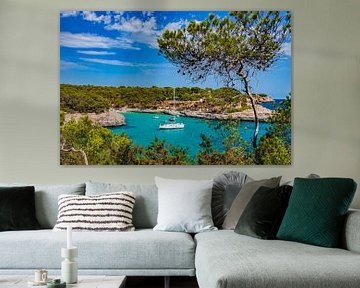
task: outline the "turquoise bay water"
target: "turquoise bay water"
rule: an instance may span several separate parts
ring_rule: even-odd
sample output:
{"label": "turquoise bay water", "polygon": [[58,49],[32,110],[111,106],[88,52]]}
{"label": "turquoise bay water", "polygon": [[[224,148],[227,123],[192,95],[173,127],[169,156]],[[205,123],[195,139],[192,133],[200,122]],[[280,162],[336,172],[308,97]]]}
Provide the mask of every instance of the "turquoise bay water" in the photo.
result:
{"label": "turquoise bay water", "polygon": [[[185,124],[185,129],[161,130],[159,128],[160,123],[168,120],[170,116],[165,114],[132,112],[122,113],[125,116],[127,125],[110,128],[114,134],[120,134],[124,132],[133,140],[135,144],[147,146],[153,141],[155,137],[162,140],[166,140],[166,143],[185,148],[188,148],[191,156],[195,156],[200,149],[199,143],[201,143],[200,134],[202,133],[211,138],[214,148],[220,151],[223,151],[222,143],[223,137],[219,131],[215,130],[213,126],[216,126],[217,120],[207,120],[183,116],[177,117],[177,122],[181,122]],[[254,123],[250,121],[241,121],[239,127],[239,134],[250,144],[254,129]],[[259,136],[258,139],[266,133],[266,128],[272,124],[260,122]]]}

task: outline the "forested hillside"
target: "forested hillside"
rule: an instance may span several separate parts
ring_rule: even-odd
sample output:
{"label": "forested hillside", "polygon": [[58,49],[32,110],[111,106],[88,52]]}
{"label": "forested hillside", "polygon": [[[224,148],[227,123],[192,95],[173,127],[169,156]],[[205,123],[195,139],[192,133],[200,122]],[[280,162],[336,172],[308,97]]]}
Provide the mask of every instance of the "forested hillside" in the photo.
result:
{"label": "forested hillside", "polygon": [[[145,109],[156,108],[160,106],[169,104],[168,101],[172,101],[174,89],[170,87],[128,87],[122,86],[118,87],[83,85],[60,84],[60,100],[61,110],[67,112],[71,113],[75,112],[88,113],[92,112],[99,113],[112,108],[117,108],[124,107]],[[208,88],[204,89],[196,87],[181,87],[175,89],[177,102],[190,102],[200,101],[209,107],[225,107],[230,112],[240,106],[246,107],[246,97],[237,90],[232,88],[224,88],[214,89]],[[267,96],[262,94],[261,96]]]}

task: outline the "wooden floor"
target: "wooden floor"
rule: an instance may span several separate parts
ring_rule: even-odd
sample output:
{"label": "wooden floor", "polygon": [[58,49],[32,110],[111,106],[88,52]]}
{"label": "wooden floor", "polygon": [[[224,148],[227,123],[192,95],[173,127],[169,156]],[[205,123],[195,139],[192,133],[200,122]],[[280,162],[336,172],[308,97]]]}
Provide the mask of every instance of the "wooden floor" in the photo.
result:
{"label": "wooden floor", "polygon": [[[126,282],[126,288],[133,288],[137,287],[146,288],[163,288],[164,286],[164,277],[134,277],[128,276]],[[198,288],[197,282],[195,277],[171,277],[170,280],[170,287],[173,288]]]}

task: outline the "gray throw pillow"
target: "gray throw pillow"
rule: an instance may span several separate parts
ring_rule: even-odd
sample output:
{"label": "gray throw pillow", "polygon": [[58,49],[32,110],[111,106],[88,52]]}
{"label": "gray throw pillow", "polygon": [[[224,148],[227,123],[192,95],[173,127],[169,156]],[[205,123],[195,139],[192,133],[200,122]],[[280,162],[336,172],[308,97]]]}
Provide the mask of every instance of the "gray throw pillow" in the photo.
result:
{"label": "gray throw pillow", "polygon": [[[310,174],[304,178],[312,179],[316,179],[321,177],[317,174],[312,173]],[[294,179],[287,181],[282,184],[283,185],[295,186],[294,185]]]}
{"label": "gray throw pillow", "polygon": [[53,185],[41,185],[25,184],[27,185],[17,183],[13,184],[6,183],[0,183],[0,186],[6,187],[13,186],[19,187],[20,186],[35,186],[35,203],[36,217],[42,229],[52,229],[55,225],[57,220],[58,212],[58,197],[62,194],[81,195],[85,195],[85,184],[75,184]]}
{"label": "gray throw pillow", "polygon": [[234,230],[239,219],[247,205],[255,193],[261,186],[265,187],[274,188],[278,187],[281,179],[281,175],[280,177],[276,177],[272,178],[249,182],[243,185],[237,196],[233,202],[230,209],[225,218],[222,227],[228,230]]}
{"label": "gray throw pillow", "polygon": [[218,229],[214,227],[211,213],[211,195],[213,183],[213,180],[205,180],[201,181],[189,180],[184,180],[166,179],[158,177],[155,177],[155,182],[158,189],[158,200],[159,210],[157,220],[157,224],[153,230],[182,232],[195,233],[216,230]]}
{"label": "gray throw pillow", "polygon": [[214,178],[214,183],[212,191],[212,204],[211,202],[212,214],[213,219],[215,227],[221,228],[225,218],[233,202],[240,190],[244,183],[254,180],[248,176],[244,173],[235,171],[226,171]]}

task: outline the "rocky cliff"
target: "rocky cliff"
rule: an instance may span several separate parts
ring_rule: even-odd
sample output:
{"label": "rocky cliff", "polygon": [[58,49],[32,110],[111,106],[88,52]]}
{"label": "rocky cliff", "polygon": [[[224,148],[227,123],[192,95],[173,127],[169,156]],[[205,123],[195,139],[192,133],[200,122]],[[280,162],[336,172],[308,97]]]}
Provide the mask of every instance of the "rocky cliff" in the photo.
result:
{"label": "rocky cliff", "polygon": [[[219,114],[215,113],[211,113],[192,111],[181,111],[180,115],[181,114],[186,115],[184,116],[192,117],[208,119],[224,120],[231,119],[239,119],[245,121],[253,121],[254,119],[254,115],[253,111],[250,107],[249,109],[239,112],[229,113]],[[271,110],[264,107],[260,105],[256,105],[257,112],[259,120],[259,121],[268,122],[270,119],[272,112]]]}
{"label": "rocky cliff", "polygon": [[115,110],[110,110],[100,114],[90,113],[86,114],[78,113],[67,113],[65,117],[65,121],[68,121],[73,118],[78,119],[82,116],[87,115],[88,115],[90,119],[102,126],[105,127],[112,127],[126,125],[125,117],[121,114],[120,114]]}

